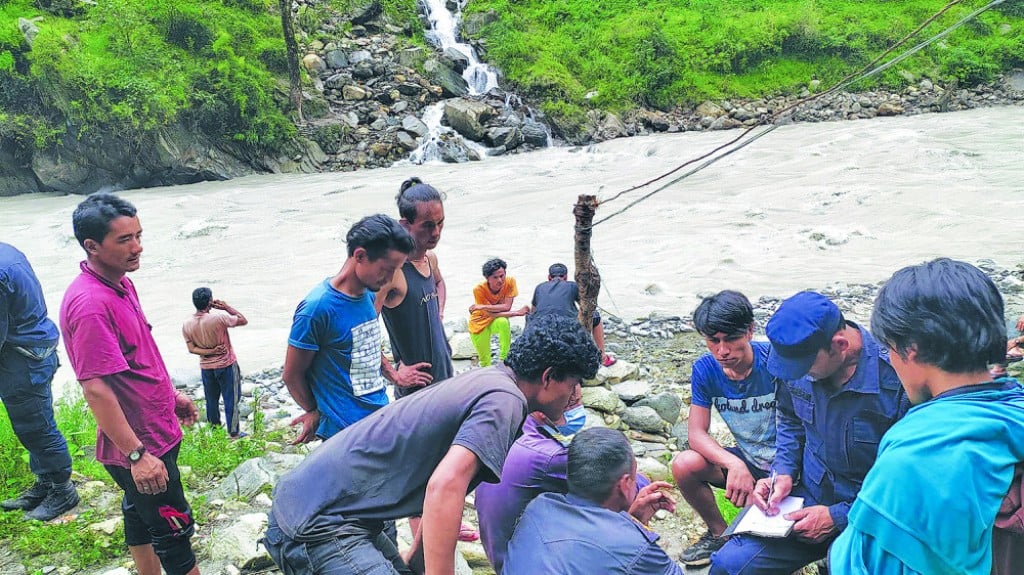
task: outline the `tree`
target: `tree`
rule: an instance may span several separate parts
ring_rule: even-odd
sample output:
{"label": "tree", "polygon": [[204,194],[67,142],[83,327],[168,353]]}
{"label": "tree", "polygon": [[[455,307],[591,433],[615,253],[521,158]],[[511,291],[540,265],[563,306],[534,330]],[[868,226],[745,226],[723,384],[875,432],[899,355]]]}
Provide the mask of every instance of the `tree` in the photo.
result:
{"label": "tree", "polygon": [[291,8],[291,0],[279,0],[279,8],[281,16],[283,34],[286,46],[291,100],[297,111],[299,122],[303,121],[302,110],[302,97],[298,50],[298,46],[295,37]]}

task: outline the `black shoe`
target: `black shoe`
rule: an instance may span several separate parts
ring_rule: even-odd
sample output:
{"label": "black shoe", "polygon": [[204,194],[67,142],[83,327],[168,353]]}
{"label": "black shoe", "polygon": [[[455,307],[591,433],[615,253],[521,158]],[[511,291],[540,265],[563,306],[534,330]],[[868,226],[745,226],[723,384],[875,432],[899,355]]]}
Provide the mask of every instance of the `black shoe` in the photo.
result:
{"label": "black shoe", "polygon": [[36,483],[17,497],[0,502],[0,508],[7,510],[20,510],[29,511],[35,508],[44,500],[51,489],[52,483],[37,479]]}
{"label": "black shoe", "polygon": [[61,515],[75,507],[79,502],[79,496],[73,483],[70,480],[60,484],[54,483],[51,489],[42,502],[31,511],[25,514],[26,519],[33,519],[41,521],[49,521]]}
{"label": "black shoe", "polygon": [[708,529],[700,538],[696,543],[684,550],[680,556],[680,562],[688,566],[700,566],[709,564],[711,560],[711,555],[722,547],[728,540],[724,537],[715,537]]}

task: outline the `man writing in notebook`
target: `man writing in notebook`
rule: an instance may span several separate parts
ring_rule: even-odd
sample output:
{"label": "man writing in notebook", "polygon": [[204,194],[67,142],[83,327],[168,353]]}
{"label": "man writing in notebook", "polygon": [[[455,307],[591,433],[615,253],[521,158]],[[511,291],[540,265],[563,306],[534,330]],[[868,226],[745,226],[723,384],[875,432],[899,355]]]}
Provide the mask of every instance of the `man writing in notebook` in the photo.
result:
{"label": "man writing in notebook", "polygon": [[556,574],[561,575],[683,575],[682,569],[674,563],[657,543],[659,536],[645,526],[658,510],[675,511],[675,501],[664,490],[670,487],[667,482],[655,482],[637,491],[637,464],[629,442],[621,432],[605,428],[590,428],[577,434],[568,447],[567,474],[568,493],[543,493],[527,506],[509,543],[507,555],[502,571],[504,575]]}
{"label": "man writing in notebook", "polygon": [[846,320],[836,305],[819,293],[806,291],[796,294],[782,303],[765,328],[772,346],[767,369],[780,381],[777,388],[777,450],[771,467],[776,476],[758,480],[753,493],[754,503],[769,515],[778,514],[778,504],[790,495],[804,497],[804,508],[784,515],[794,522],[791,535],[781,539],[737,534],[712,557],[711,575],[790,573],[826,556],[829,544],[847,525],[847,515],[865,477],[874,462],[881,436],[910,409],[908,400],[886,351],[865,328]]}

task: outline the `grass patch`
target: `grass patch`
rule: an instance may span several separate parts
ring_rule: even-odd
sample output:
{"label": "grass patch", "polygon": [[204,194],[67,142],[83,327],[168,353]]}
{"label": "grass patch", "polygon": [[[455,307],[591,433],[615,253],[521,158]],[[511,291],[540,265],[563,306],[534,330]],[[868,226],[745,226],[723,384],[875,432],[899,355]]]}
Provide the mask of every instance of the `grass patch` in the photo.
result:
{"label": "grass patch", "polygon": [[[947,0],[905,0],[898,2],[865,2],[856,0],[581,0],[473,0],[466,12],[496,12],[497,21],[483,28],[480,35],[487,40],[487,55],[520,90],[542,101],[546,111],[579,117],[578,109],[596,107],[620,112],[640,106],[665,108],[733,97],[755,98],[799,91],[815,78],[825,86],[862,67],[945,5]],[[1024,64],[1024,14],[1012,4],[1008,8],[986,12],[975,21],[901,64],[900,69],[935,79],[957,79],[966,84],[990,81],[999,71]],[[923,38],[933,35],[979,6],[977,2],[956,7],[925,30]],[[856,86],[852,89],[870,89],[879,85],[898,88],[906,80],[896,73]]]}
{"label": "grass patch", "polygon": [[[84,527],[91,522],[101,521],[106,518],[90,510],[81,514],[76,521],[62,524],[38,524],[31,526],[20,518],[20,512],[0,512],[0,540],[9,540],[10,549],[24,557],[31,558],[27,564],[34,566],[58,563],[78,569],[83,569],[127,556],[127,549],[124,543],[123,526],[119,526],[111,535]],[[59,557],[59,562],[50,560]]]}
{"label": "grass patch", "polygon": [[[90,506],[94,502],[84,496],[77,519],[67,523],[45,523],[23,521],[21,512],[0,512],[0,542],[20,555],[30,569],[52,564],[65,564],[81,570],[128,556],[121,526],[111,535],[88,528],[90,524],[120,515],[119,501],[121,493],[102,465],[94,459],[97,425],[84,400],[78,396],[57,401],[55,411],[58,426],[68,442],[76,483],[81,485],[85,480],[105,482],[109,491],[116,494],[111,509],[98,509]],[[196,510],[195,517],[200,524],[213,515],[211,511],[204,511],[204,499],[193,492],[209,489],[241,463],[249,458],[263,456],[268,450],[267,441],[282,441],[285,430],[266,432],[262,412],[256,408],[253,428],[248,438],[231,442],[222,427],[198,426],[185,429],[178,460],[179,465],[192,468],[184,480],[187,496]],[[0,499],[13,497],[32,484],[36,480],[28,466],[28,453],[13,433],[6,410],[0,409],[0,486]],[[254,409],[258,404],[258,396],[253,399]]]}
{"label": "grass patch", "polygon": [[722,515],[724,520],[727,525],[732,523],[739,513],[741,509],[732,504],[732,502],[725,496],[725,490],[714,487],[711,487],[714,493],[717,506]]}

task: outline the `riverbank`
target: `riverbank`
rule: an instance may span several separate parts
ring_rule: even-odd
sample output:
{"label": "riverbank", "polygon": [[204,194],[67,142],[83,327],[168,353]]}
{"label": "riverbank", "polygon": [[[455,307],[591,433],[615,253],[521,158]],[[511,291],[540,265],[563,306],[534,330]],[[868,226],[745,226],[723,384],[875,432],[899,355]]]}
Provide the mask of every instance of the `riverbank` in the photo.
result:
{"label": "riverbank", "polygon": [[[630,320],[651,313],[686,316],[699,301],[695,295],[727,288],[740,289],[753,298],[782,295],[839,281],[850,284],[880,282],[897,268],[943,255],[975,262],[986,257],[1010,269],[1020,260],[1015,226],[993,224],[993,214],[1016,213],[1023,167],[1011,150],[1019,147],[1024,107],[1005,107],[941,114],[782,126],[754,144],[595,227],[593,254],[604,280],[600,303],[610,313]],[[362,216],[378,212],[396,215],[393,198],[401,181],[417,175],[445,193],[446,226],[437,252],[448,288],[446,319],[465,318],[483,261],[501,256],[524,292],[516,300],[523,303],[554,261],[573,265],[573,206],[579,194],[596,194],[603,202],[597,216],[611,215],[650,189],[607,202],[615,193],[654,177],[734,137],[734,131],[704,131],[617,139],[588,147],[561,147],[464,164],[407,165],[341,174],[255,176],[230,181],[121,192],[137,206],[145,234],[143,264],[132,276],[158,343],[175,381],[198,380],[198,366],[181,341],[180,325],[192,312],[190,293],[203,284],[251,318],[250,324],[231,333],[245,374],[281,364],[295,306],[312,287],[342,265],[344,231]],[[42,284],[51,313],[55,313],[83,255],[71,231],[71,215],[79,196],[28,195],[1,199],[0,237],[26,252]],[[57,387],[78,388],[67,366],[57,372]]]}
{"label": "riverbank", "polygon": [[[137,188],[236,178],[247,174],[340,171],[388,166],[418,153],[429,140],[435,151],[425,156],[455,163],[549,146],[549,131],[568,144],[585,144],[624,136],[750,126],[804,96],[817,93],[840,75],[876,55],[939,4],[926,0],[869,7],[859,2],[831,0],[823,7],[794,9],[793,2],[676,6],[654,0],[610,15],[585,5],[567,4],[548,15],[542,3],[507,4],[502,0],[475,0],[465,5],[464,33],[503,73],[502,88],[466,100],[465,55],[428,46],[414,0],[349,0],[331,3],[309,0],[292,3],[303,68],[303,118],[286,99],[286,61],[275,4],[267,0],[162,3],[48,3],[46,11],[25,0],[11,0],[0,11],[0,196],[42,191],[83,194],[102,189]],[[857,119],[1020,103],[1024,75],[1013,70],[1024,63],[1020,12],[1010,8],[985,13],[973,24],[856,92],[835,95],[797,110],[787,121]],[[429,133],[436,122],[448,127],[441,135]]]}
{"label": "riverbank", "polygon": [[[243,383],[242,427],[250,436],[231,443],[222,429],[213,430],[203,424],[186,432],[180,461],[197,525],[194,543],[203,573],[229,575],[244,573],[277,573],[263,549],[256,544],[266,527],[271,491],[278,478],[299,463],[310,448],[287,445],[294,432],[287,424],[301,411],[291,400],[280,379],[280,367],[245,376]],[[586,382],[583,394],[588,426],[619,428],[629,438],[641,472],[653,478],[671,480],[668,465],[675,453],[688,447],[687,421],[690,402],[690,373],[693,362],[706,352],[703,337],[694,331],[688,317],[657,315],[626,322],[606,313],[607,345],[620,359],[613,367],[601,368],[596,379]],[[47,524],[24,524],[15,513],[0,513],[0,572],[13,575],[36,573],[63,575],[127,575],[130,561],[120,541],[123,536],[118,491],[92,457],[95,428],[81,400],[58,407],[58,419],[72,446],[76,481],[83,501],[71,514]],[[706,527],[676,492],[678,503],[676,513],[658,512],[651,524],[667,553],[674,558],[701,535]],[[835,284],[821,290],[838,304],[848,318],[866,326],[879,284]],[[1020,273],[982,261],[980,265],[1008,296],[1008,310],[1021,310]],[[480,543],[459,543],[458,575],[493,575]],[[33,481],[25,463],[15,458],[0,467],[0,497],[7,497]],[[763,338],[763,326],[782,298],[761,296],[755,302],[756,338]],[[730,433],[718,414],[712,414],[711,433],[722,444],[732,444]],[[0,445],[13,452],[19,450],[12,437],[3,433],[8,424],[0,412]],[[471,495],[464,509],[464,521],[476,525],[477,518]],[[179,383],[179,387],[198,400],[203,395],[199,384]],[[411,541],[406,521],[398,525],[404,546]],[[1011,375],[1024,376],[1024,364],[1011,364]],[[719,501],[726,518],[737,511],[727,503]],[[456,361],[458,372],[472,368],[468,359]],[[815,575],[817,570],[810,566],[802,575]],[[456,349],[460,331],[451,334]],[[1008,311],[1009,320],[1018,312]],[[696,575],[705,571],[686,570]]]}
{"label": "riverbank", "polygon": [[[466,5],[465,34],[476,40],[486,59],[503,71],[508,87],[534,100],[566,133],[575,133],[596,109],[621,115],[643,108],[667,111],[699,105],[702,101],[748,100],[823,90],[869,63],[934,15],[935,19],[894,55],[948,28],[980,7],[976,4],[951,7],[939,0],[911,0],[894,3],[868,3],[844,0],[757,0],[746,2],[675,2],[668,0],[644,0],[632,3],[563,2],[555,6],[542,0],[474,0]],[[991,82],[999,72],[1024,64],[1024,47],[1021,43],[1023,8],[1007,3],[976,16],[970,23],[879,76],[853,86],[855,91],[900,91],[927,79],[945,87],[957,80],[964,88]]]}

